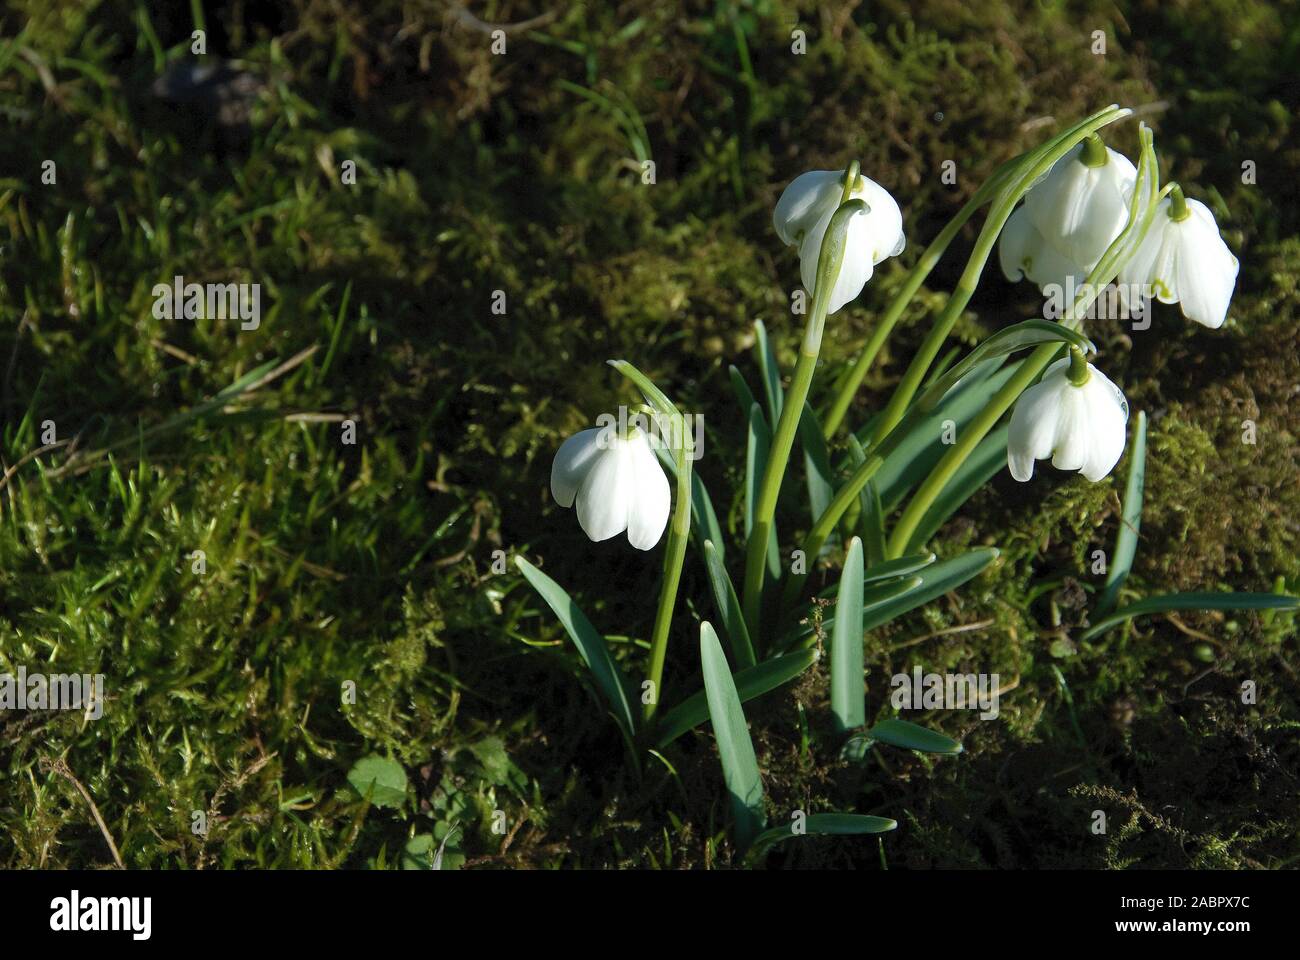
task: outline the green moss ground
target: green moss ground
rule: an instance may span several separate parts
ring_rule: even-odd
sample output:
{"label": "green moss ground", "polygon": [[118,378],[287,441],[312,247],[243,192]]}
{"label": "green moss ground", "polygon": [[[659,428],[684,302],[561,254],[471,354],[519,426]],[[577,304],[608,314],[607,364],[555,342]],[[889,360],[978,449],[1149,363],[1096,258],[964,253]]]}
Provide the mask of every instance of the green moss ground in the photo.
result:
{"label": "green moss ground", "polygon": [[[493,573],[493,550],[539,561],[605,630],[645,638],[653,616],[656,562],[613,541],[593,546],[546,492],[551,456],[564,437],[631,396],[603,359],[627,356],[710,426],[701,472],[733,534],[744,437],[726,376],[729,363],[751,372],[752,322],[763,319],[788,367],[798,335],[787,306],[798,266],[770,229],[772,204],[793,175],[856,158],[902,201],[910,247],[827,327],[828,370],[853,356],[918,252],[999,161],[1110,101],[1143,107],[1168,176],[1211,206],[1242,265],[1229,325],[1210,332],[1161,307],[1149,332],[1103,321],[1089,327],[1108,373],[1151,418],[1146,511],[1132,591],[1300,588],[1300,213],[1299,18],[1295,5],[1257,2],[880,2],[828,12],[787,3],[587,4],[509,37],[506,56],[443,3],[294,1],[269,20],[240,5],[208,6],[209,52],[238,58],[267,82],[244,139],[149,96],[167,53],[180,58],[195,21],[187,6],[18,0],[0,18],[0,360],[6,481],[0,492],[0,670],[105,673],[110,699],[99,721],[57,712],[0,715],[0,867],[97,867],[113,860],[73,777],[91,795],[128,867],[418,867],[454,824],[446,863],[474,867],[700,867],[732,864],[725,795],[708,728],[684,739],[639,783],[558,624],[515,573]],[[1122,472],[1098,485],[1047,470],[1025,487],[1002,474],[939,533],[938,553],[987,542],[1004,552],[977,581],[868,637],[869,708],[887,703],[889,675],[912,666],[996,672],[1014,684],[993,724],[954,712],[926,720],[967,743],[963,757],[937,761],[892,751],[851,767],[833,754],[822,668],[750,710],[774,820],[794,808],[887,813],[902,825],[882,842],[813,840],[772,855],[772,867],[1290,867],[1300,858],[1297,636],[1292,618],[1197,614],[1143,621],[1089,644],[1075,642],[1091,552],[1113,544]],[[261,282],[263,324],[154,319],[151,286],[178,274],[196,282]],[[922,293],[850,415],[859,423],[887,394],[970,248],[969,229]],[[1032,290],[990,276],[957,330],[963,342],[1041,310]],[[701,569],[689,555],[667,693],[698,685],[695,618],[710,609]],[[147,435],[264,362],[309,357],[218,413]],[[392,758],[410,781],[400,800],[367,806],[349,786],[348,770],[369,754]],[[523,22],[543,7],[496,1],[471,6],[487,22]],[[47,419],[67,445],[34,457]],[[789,26],[807,30],[808,54],[791,55]],[[939,182],[944,159],[958,162],[956,186]],[[656,184],[641,183],[641,156],[656,161]],[[1108,811],[1108,834],[1089,832],[1095,809]],[[340,184],[342,161],[356,161],[357,185]],[[1257,704],[1239,702],[1244,679],[1258,684]],[[1242,420],[1257,422],[1257,444],[1241,443]],[[1132,122],[1109,139],[1132,152]],[[507,292],[507,314],[491,313],[493,290]],[[194,810],[210,818],[206,837],[191,831]],[[1091,53],[1093,30],[1106,31],[1106,55]],[[44,160],[56,161],[57,184],[40,182]]]}

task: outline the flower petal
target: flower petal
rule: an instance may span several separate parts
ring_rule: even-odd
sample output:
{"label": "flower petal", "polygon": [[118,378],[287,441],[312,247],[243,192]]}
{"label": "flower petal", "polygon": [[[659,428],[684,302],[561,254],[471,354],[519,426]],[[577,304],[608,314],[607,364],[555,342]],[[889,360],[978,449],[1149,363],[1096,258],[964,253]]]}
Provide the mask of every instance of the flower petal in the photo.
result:
{"label": "flower petal", "polygon": [[801,235],[807,235],[824,215],[828,217],[837,205],[842,192],[841,181],[844,171],[824,171],[818,170],[802,174],[789,184],[777,202],[773,218],[776,231],[783,243],[790,245],[798,243]]}
{"label": "flower petal", "polygon": [[671,494],[669,482],[645,435],[641,434],[629,441],[631,457],[633,491],[627,528],[629,543],[639,550],[649,550],[659,542],[669,519],[671,507]]}
{"label": "flower petal", "polygon": [[558,450],[553,462],[550,485],[552,496],[559,505],[566,508],[571,507],[581,484],[601,450],[598,439],[603,428],[592,428],[578,433],[568,438]]}
{"label": "flower petal", "polygon": [[1187,200],[1192,215],[1186,220],[1171,226],[1177,231],[1177,253],[1174,269],[1182,312],[1189,319],[1211,328],[1217,328],[1223,325],[1235,286],[1239,264],[1220,235],[1212,214],[1200,201]]}
{"label": "flower petal", "polygon": [[1058,372],[1066,361],[1058,361],[1049,368],[1040,382],[1024,391],[1016,403],[1008,429],[1008,468],[1017,481],[1025,482],[1032,477],[1034,461],[1050,456],[1056,441],[1062,390],[1069,385]]}
{"label": "flower petal", "polygon": [[632,496],[631,481],[633,466],[625,441],[615,439],[610,447],[602,451],[580,486],[576,499],[578,518],[583,530],[592,541],[599,542],[617,535],[626,529]]}

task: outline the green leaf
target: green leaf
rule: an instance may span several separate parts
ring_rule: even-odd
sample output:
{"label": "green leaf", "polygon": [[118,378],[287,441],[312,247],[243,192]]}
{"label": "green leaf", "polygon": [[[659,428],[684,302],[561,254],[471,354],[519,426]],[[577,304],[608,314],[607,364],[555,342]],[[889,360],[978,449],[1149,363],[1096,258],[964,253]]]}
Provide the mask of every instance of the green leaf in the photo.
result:
{"label": "green leaf", "polygon": [[370,755],[356,762],[347,775],[347,781],[360,798],[367,799],[376,807],[401,808],[406,801],[407,779],[403,766],[392,760],[378,755]]}
{"label": "green leaf", "polygon": [[1102,617],[1114,609],[1121,589],[1131,569],[1137,548],[1143,505],[1145,472],[1147,422],[1145,412],[1138,411],[1130,455],[1129,469],[1114,553],[1110,563],[1104,590],[1096,605],[1094,613]]}
{"label": "green leaf", "polygon": [[864,584],[870,584],[905,576],[913,573],[933,564],[937,558],[933,552],[922,552],[871,565],[867,568],[864,575]]}
{"label": "green leaf", "polygon": [[742,669],[756,665],[754,653],[740,603],[720,557],[712,542],[708,540],[704,546],[705,561],[718,615],[730,642],[737,665]]}
{"label": "green leaf", "polygon": [[862,726],[865,722],[865,695],[863,685],[864,662],[863,643],[863,551],[861,539],[854,537],[850,543],[839,586],[831,645],[830,678],[830,699],[837,730],[842,732]]}
{"label": "green leaf", "polygon": [[[867,482],[859,493],[860,519],[859,526],[864,543],[865,559],[869,567],[883,563],[886,555],[886,541],[883,510],[876,484],[874,478]],[[866,461],[865,452],[856,436],[848,434],[850,463],[855,470]]]}
{"label": "green leaf", "polygon": [[959,433],[985,407],[990,399],[1015,373],[1020,365],[1019,361],[1000,368],[1003,360],[995,359],[980,366],[949,392],[934,411],[920,420],[903,438],[890,454],[872,479],[879,493],[882,505],[886,513],[895,509],[918,484],[928,476],[942,457],[952,448],[944,443],[944,421],[951,420]]}
{"label": "green leaf", "polygon": [[749,852],[747,859],[754,861],[761,859],[776,843],[799,836],[854,835],[871,835],[889,832],[897,828],[897,822],[892,819],[868,815],[838,813],[812,814],[805,818],[802,833],[795,834],[793,824],[771,828],[759,834]]}
{"label": "green leaf", "polygon": [[1104,618],[1085,632],[1080,639],[1084,641],[1092,639],[1124,621],[1137,617],[1176,611],[1297,609],[1300,605],[1300,598],[1279,594],[1240,592],[1193,592],[1157,596],[1145,599],[1118,610]]}
{"label": "green leaf", "polygon": [[908,588],[878,604],[868,606],[865,610],[863,628],[864,632],[874,629],[952,590],[973,578],[988,566],[999,554],[998,549],[989,547],[977,549],[947,560],[938,562],[917,571]]}
{"label": "green leaf", "polygon": [[[749,426],[747,442],[744,528],[747,542],[752,532],[754,511],[767,462],[771,439],[770,434],[758,405],[754,404],[750,409]],[[773,580],[779,579],[780,573],[779,555],[777,551],[776,528],[774,522],[767,547],[768,577]]]}
{"label": "green leaf", "polygon": [[921,519],[904,549],[913,552],[922,545],[972,496],[1006,465],[1008,427],[1004,425],[986,436],[948,482]]}
{"label": "green leaf", "polygon": [[[739,370],[734,365],[729,367],[729,373],[733,389],[740,405],[743,419],[748,423],[751,409],[757,402],[753,393]],[[768,424],[770,432],[770,424]]]}
{"label": "green leaf", "polygon": [[892,746],[924,752],[947,755],[955,755],[961,753],[963,748],[960,742],[920,725],[896,718],[889,718],[874,725],[864,733],[865,740],[884,743]]}
{"label": "green leaf", "polygon": [[[739,698],[743,704],[785,684],[801,674],[818,659],[818,655],[815,649],[806,649],[775,657],[734,673],[733,679]],[[698,691],[664,714],[656,730],[656,746],[661,749],[682,735],[708,719],[708,705],[704,691]]]}
{"label": "green leaf", "polygon": [[763,790],[758,765],[739,697],[727,662],[712,626],[707,621],[701,624],[700,650],[705,693],[723,770],[724,780],[731,797],[737,847],[746,850],[765,825]]}
{"label": "green leaf", "polygon": [[1059,342],[1077,346],[1086,354],[1096,351],[1095,345],[1080,333],[1055,321],[1033,319],[1012,325],[996,332],[977,345],[966,357],[936,381],[917,402],[922,411],[933,410],[945,393],[979,364],[1004,357],[1014,352],[1054,342]]}
{"label": "green leaf", "polygon": [[625,736],[630,738],[636,730],[635,715],[628,699],[623,675],[611,657],[603,636],[599,633],[565,591],[552,579],[521,556],[516,558],[516,564],[528,581],[547,603],[565,628],[591,672],[596,683],[608,700],[616,720],[623,728]]}
{"label": "green leaf", "polygon": [[[889,607],[921,586],[923,582],[919,576],[914,575],[906,578],[895,578],[873,586],[869,589],[864,589],[862,606],[864,621],[870,621],[874,611]],[[783,639],[783,646],[791,646],[802,640],[805,644],[813,641],[813,627],[807,614],[808,608],[804,608],[803,622],[787,632]],[[831,612],[823,618],[821,624],[823,632],[833,630],[837,617]]]}
{"label": "green leaf", "polygon": [[799,426],[799,435],[803,450],[811,517],[820,517],[830,503],[834,495],[830,459],[821,423],[810,405],[805,401],[804,407]]}
{"label": "green leaf", "polygon": [[759,366],[767,404],[769,424],[775,424],[779,422],[784,400],[783,393],[780,382],[780,371],[764,325],[761,321],[755,321],[756,342],[755,347],[756,358]]}

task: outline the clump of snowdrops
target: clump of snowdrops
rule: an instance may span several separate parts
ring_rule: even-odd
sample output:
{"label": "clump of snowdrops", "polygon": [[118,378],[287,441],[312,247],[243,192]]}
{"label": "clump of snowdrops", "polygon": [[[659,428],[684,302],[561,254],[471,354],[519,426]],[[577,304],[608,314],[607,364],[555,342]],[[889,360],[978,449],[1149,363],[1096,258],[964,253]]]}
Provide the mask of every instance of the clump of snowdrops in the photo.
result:
{"label": "clump of snowdrops", "polygon": [[[777,366],[764,326],[757,323],[758,392],[734,366],[731,381],[747,427],[743,544],[726,544],[709,493],[692,467],[701,452],[699,425],[628,360],[610,360],[646,401],[568,439],[555,454],[550,491],[594,542],[625,535],[631,548],[652,551],[667,535],[658,603],[643,680],[637,688],[612,658],[605,639],[558,584],[522,557],[516,564],[554,612],[579,650],[637,766],[695,727],[711,719],[731,800],[737,848],[753,857],[796,834],[878,834],[897,826],[890,818],[852,813],[795,814],[791,823],[768,828],[761,776],[741,704],[793,680],[818,658],[821,637],[829,633],[830,705],[848,757],[875,743],[954,756],[962,749],[954,740],[894,716],[867,726],[863,676],[866,633],[970,581],[997,557],[996,548],[979,548],[939,561],[925,544],[948,518],[1005,463],[1015,480],[1029,482],[1040,459],[1099,483],[1114,469],[1126,446],[1129,409],[1122,390],[1088,359],[1096,350],[1082,327],[1103,290],[1135,310],[1177,302],[1185,318],[1214,329],[1226,318],[1239,267],[1208,208],[1171,183],[1161,186],[1151,131],[1140,125],[1136,163],[1103,144],[1099,131],[1132,113],[1113,104],[1000,167],[925,249],[854,363],[841,371],[820,410],[810,403],[825,323],[868,284],[877,265],[906,249],[904,221],[896,200],[852,163],[846,170],[805,172],[788,185],[774,211],[775,234],[798,253],[802,284],[811,300],[796,365],[786,378]],[[855,394],[914,296],[968,219],[987,206],[985,219],[960,278],[885,406],[854,431],[845,423]],[[1136,617],[1173,609],[1294,607],[1296,599],[1276,594],[1174,594],[1116,607],[1134,554],[1141,507],[1146,422],[1139,414],[1124,505],[1124,520],[1086,639]],[[961,357],[943,351],[953,327],[977,287],[995,247],[1005,276],[1034,282],[1055,306],[1055,313],[1007,325]],[[687,647],[677,598],[682,570],[691,541],[712,590],[715,619],[698,625],[698,646]],[[798,442],[810,513],[781,521],[785,530],[806,529],[800,541],[781,536],[775,513]],[[674,656],[699,656],[703,690],[664,691],[662,671],[675,636]],[[842,555],[839,581],[814,597],[811,576]],[[814,599],[834,600],[821,617],[810,615]]]}

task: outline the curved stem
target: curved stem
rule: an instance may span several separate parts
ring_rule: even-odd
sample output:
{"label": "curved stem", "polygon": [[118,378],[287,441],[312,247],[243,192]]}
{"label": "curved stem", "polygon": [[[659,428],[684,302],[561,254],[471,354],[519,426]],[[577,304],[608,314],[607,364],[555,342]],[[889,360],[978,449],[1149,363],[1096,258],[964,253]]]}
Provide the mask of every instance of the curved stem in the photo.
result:
{"label": "curved stem", "polygon": [[1034,152],[1024,166],[1018,169],[1013,187],[1003,193],[990,211],[965,268],[950,298],[913,359],[877,423],[872,436],[872,446],[880,442],[899,422],[947,337],[976,289],[988,259],[1006,222],[1021,198],[1062,157],[1080,141],[1094,134],[1096,129],[1128,114],[1127,110],[1112,109],[1104,111],[1052,142],[1051,148]]}
{"label": "curved stem", "polygon": [[[907,549],[921,519],[979,443],[1026,389],[1062,350],[1058,345],[1048,344],[1038,348],[963,430],[959,439],[940,460],[911,499],[891,534],[886,549],[886,558],[897,558]],[[1158,192],[1158,171],[1149,131],[1144,126],[1140,132],[1143,149],[1128,223],[1088,276],[1078,297],[1060,323],[1075,330],[1081,325],[1080,319],[1106,285],[1112,281],[1132,255],[1149,228],[1160,201],[1168,190]]]}
{"label": "curved stem", "polygon": [[921,255],[904,284],[887,309],[872,335],[852,366],[840,381],[836,396],[823,421],[825,435],[829,440],[837,432],[855,395],[895,326],[926,279],[940,260],[959,231],[1002,183],[1011,166],[1004,163],[980,188],[949,222]]}
{"label": "curved stem", "polygon": [[[760,486],[747,547],[742,607],[751,638],[757,642],[760,637],[760,611],[768,542],[773,528],[773,519],[780,488],[814,374],[830,297],[838,280],[844,257],[848,223],[851,217],[866,209],[864,201],[843,199],[827,226],[819,253],[813,300],[798,360],[769,449],[769,455]],[[849,196],[856,181],[858,166],[856,160],[847,171],[842,198]]]}

